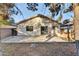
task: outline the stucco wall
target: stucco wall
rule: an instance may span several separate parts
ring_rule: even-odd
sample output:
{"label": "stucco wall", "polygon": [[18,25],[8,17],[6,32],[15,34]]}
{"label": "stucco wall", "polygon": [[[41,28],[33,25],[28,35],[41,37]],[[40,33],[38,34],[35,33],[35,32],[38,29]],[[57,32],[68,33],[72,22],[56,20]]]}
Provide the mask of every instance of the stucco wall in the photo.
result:
{"label": "stucco wall", "polygon": [[[46,20],[46,18],[37,17],[35,18],[22,23],[17,26],[18,35],[30,35],[34,36],[37,35],[41,35],[41,26],[48,26],[49,29],[49,22],[51,20]],[[33,31],[26,31],[26,26],[33,26]],[[48,22],[48,23],[44,23],[47,22]],[[52,23],[51,22],[51,24],[52,24]]]}
{"label": "stucco wall", "polygon": [[12,35],[11,29],[7,28],[0,28],[0,36],[1,38],[0,39],[2,39]]}
{"label": "stucco wall", "polygon": [[75,40],[79,40],[79,6],[78,6],[76,7],[75,8],[74,12],[75,16],[74,20],[75,32]]}

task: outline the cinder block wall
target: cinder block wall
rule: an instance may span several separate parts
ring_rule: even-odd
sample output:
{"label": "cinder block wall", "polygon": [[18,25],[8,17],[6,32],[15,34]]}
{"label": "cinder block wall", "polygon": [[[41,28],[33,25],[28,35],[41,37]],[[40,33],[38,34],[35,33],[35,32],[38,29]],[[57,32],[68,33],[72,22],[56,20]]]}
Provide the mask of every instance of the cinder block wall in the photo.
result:
{"label": "cinder block wall", "polygon": [[0,39],[3,39],[7,37],[12,35],[12,32],[10,28],[1,28],[0,31]]}

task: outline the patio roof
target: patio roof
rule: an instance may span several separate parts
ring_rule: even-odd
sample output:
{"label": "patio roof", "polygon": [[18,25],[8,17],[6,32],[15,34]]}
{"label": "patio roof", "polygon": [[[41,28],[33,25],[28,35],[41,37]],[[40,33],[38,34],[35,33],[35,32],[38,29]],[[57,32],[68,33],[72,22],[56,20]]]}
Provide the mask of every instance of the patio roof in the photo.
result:
{"label": "patio roof", "polygon": [[17,28],[15,26],[5,25],[1,25],[0,28]]}

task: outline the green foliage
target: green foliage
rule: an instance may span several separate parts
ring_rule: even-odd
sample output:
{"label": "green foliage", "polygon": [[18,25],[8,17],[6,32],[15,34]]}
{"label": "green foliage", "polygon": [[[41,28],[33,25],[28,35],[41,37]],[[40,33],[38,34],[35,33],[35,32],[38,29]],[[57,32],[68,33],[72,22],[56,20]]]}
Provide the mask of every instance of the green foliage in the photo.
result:
{"label": "green foliage", "polygon": [[15,24],[15,21],[13,20],[0,20],[0,25],[10,25]]}
{"label": "green foliage", "polygon": [[27,3],[27,7],[25,7],[29,10],[33,11],[37,11],[38,10],[37,5],[38,7],[38,3]]}
{"label": "green foliage", "polygon": [[62,15],[60,15],[57,20],[60,24],[61,23],[62,17]]}
{"label": "green foliage", "polygon": [[0,20],[0,25],[10,25],[10,22],[6,20]]}
{"label": "green foliage", "polygon": [[11,25],[16,23],[15,22],[14,19],[10,19],[12,20],[9,20],[9,24]]}
{"label": "green foliage", "polygon": [[[3,15],[3,17],[5,20],[11,18],[11,15],[15,14],[13,15],[18,15],[19,14],[23,16],[22,12],[21,11],[16,5],[15,3],[1,3],[0,6],[0,15]],[[2,21],[1,20],[1,22],[2,22]]]}

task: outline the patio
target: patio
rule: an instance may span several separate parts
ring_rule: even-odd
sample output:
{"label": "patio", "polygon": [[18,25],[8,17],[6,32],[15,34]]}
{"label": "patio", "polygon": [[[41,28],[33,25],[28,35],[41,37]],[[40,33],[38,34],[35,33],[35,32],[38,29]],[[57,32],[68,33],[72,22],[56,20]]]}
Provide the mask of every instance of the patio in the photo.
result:
{"label": "patio", "polygon": [[32,37],[28,37],[23,35],[24,36],[11,36],[1,40],[1,43],[25,43],[38,42],[69,42],[66,40],[64,40],[58,37],[53,37],[49,39],[50,38],[46,38],[47,35],[44,35]]}

